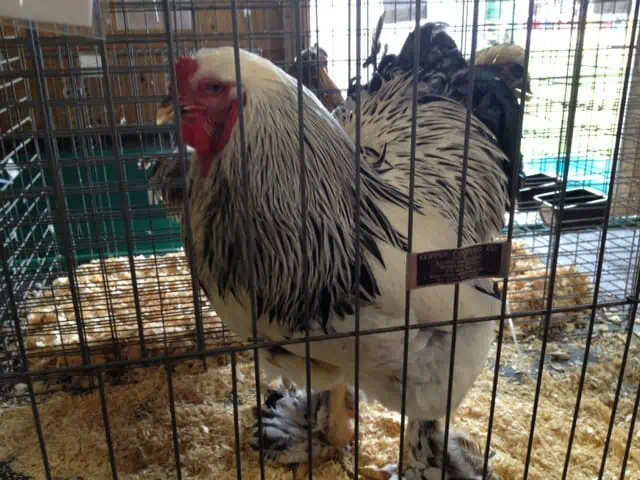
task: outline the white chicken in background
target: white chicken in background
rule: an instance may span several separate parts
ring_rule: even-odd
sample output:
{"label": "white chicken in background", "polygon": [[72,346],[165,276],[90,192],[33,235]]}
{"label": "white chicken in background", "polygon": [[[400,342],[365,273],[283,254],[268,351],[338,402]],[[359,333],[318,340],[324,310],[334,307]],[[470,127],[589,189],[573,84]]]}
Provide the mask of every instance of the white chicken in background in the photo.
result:
{"label": "white chicken in background", "polygon": [[[176,148],[171,154],[138,159],[138,169],[145,170],[149,185],[147,192],[148,201],[149,205],[166,205],[168,216],[178,222],[182,213],[184,198],[184,169],[182,161],[178,154],[180,149]],[[173,108],[170,99],[165,98],[158,107],[156,114],[156,123],[161,126],[175,120]],[[190,163],[194,149],[186,144],[187,166]]]}
{"label": "white chicken in background", "polygon": [[[251,338],[252,322],[249,280],[254,274],[259,338],[271,341],[303,339],[307,328],[312,336],[328,333],[353,333],[356,298],[360,303],[360,329],[404,326],[413,67],[412,34],[398,56],[383,56],[372,81],[362,89],[360,222],[355,217],[354,114],[342,111],[343,129],[308,89],[303,89],[305,162],[307,173],[306,241],[302,242],[297,81],[265,59],[241,49],[242,94],[236,86],[234,48],[201,49],[195,57],[179,59],[176,69],[183,138],[195,150],[187,178],[196,277],[219,316],[239,337]],[[493,241],[500,234],[511,188],[515,188],[511,167],[519,154],[516,149],[520,108],[513,92],[494,66],[476,65],[474,91],[469,84],[471,69],[441,25],[430,23],[420,29],[421,45],[417,115],[416,162],[413,249],[420,252],[452,248],[457,242],[467,99],[471,93],[473,102],[469,139],[463,246]],[[409,323],[427,325],[409,331],[406,411],[410,420],[407,432],[408,467],[402,478],[441,478],[444,436],[439,421],[446,415],[452,325],[428,325],[452,320],[454,286],[438,285],[413,292]],[[348,420],[348,416],[332,414],[349,400],[347,388],[355,376],[354,338],[339,338],[310,344],[312,399],[302,390],[274,392],[263,407],[263,444],[267,458],[279,463],[305,463],[307,459],[307,421],[312,423],[314,459],[326,458],[345,442],[336,419]],[[394,331],[360,337],[360,389],[390,409],[401,411],[404,331]],[[451,404],[455,411],[485,365],[495,328],[494,321],[458,324]],[[460,282],[458,319],[498,316],[502,304],[491,280],[479,279]],[[303,387],[306,383],[304,343],[261,351],[261,364],[271,377],[284,375]],[[446,478],[482,478],[482,452],[465,449],[466,436],[453,430],[449,437]],[[247,159],[242,159],[237,114],[243,104]],[[253,257],[249,258],[245,248],[249,228],[254,231]],[[355,231],[360,228],[361,265],[357,273]],[[306,418],[306,403],[312,401],[312,418]],[[302,279],[305,255],[310,269]],[[243,181],[244,164],[248,170],[248,186]]]}

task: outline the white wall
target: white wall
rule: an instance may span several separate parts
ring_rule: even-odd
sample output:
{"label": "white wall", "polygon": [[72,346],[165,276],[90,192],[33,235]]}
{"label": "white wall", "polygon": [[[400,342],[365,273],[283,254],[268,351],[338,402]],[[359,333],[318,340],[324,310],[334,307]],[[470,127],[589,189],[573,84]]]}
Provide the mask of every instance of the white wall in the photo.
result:
{"label": "white wall", "polygon": [[[355,77],[356,53],[356,0],[351,1],[351,20],[349,24],[349,0],[317,0],[311,2],[311,44],[317,43],[328,52],[329,60],[329,73],[340,88],[347,89],[349,76]],[[471,27],[473,16],[472,8],[469,4],[463,11],[463,2],[431,1],[427,3],[427,18],[421,22],[432,21],[444,22],[450,25],[449,33],[458,44],[467,57],[471,47]],[[361,64],[370,53],[371,37],[379,17],[383,11],[383,0],[362,0],[361,5]],[[479,22],[482,26],[478,35],[478,49],[486,46],[492,39],[496,39],[498,34],[487,30],[498,30],[501,36],[512,18],[512,2],[501,2],[502,7],[499,24],[488,29],[484,23],[485,2],[481,1],[479,9]],[[388,43],[388,53],[397,53],[415,25],[413,21],[394,23],[386,23],[381,38],[382,44]],[[517,1],[516,22],[526,22],[527,8]],[[368,72],[363,71],[362,75],[366,82]],[[387,22],[392,21],[392,15],[387,15]],[[466,29],[463,42],[463,24]],[[351,39],[351,47],[349,50],[349,39]]]}

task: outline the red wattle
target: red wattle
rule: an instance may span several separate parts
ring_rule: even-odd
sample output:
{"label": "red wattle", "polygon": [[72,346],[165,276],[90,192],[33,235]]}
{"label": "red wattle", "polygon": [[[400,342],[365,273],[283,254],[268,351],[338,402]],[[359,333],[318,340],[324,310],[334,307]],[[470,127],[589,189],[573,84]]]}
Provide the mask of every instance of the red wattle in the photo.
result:
{"label": "red wattle", "polygon": [[[208,121],[206,115],[197,115],[181,122],[181,129],[184,142],[188,145],[195,149],[198,154],[200,165],[200,174],[206,176],[209,172],[214,157],[224,149],[232,134],[238,118],[239,109],[239,105],[237,101],[233,101],[230,106],[224,121],[221,133],[219,128],[215,125],[211,125],[205,129]],[[220,131],[220,135],[215,135]]]}
{"label": "red wattle", "polygon": [[222,134],[217,140],[214,149],[215,153],[219,153],[225,147],[229,140],[232,134],[238,118],[239,110],[239,105],[237,101],[233,101],[231,104],[228,115],[227,116]]}
{"label": "red wattle", "polygon": [[181,126],[184,142],[193,148],[198,154],[202,169],[201,174],[203,175],[207,175],[211,165],[211,161],[214,154],[211,135],[204,128],[205,122],[205,118],[200,118],[194,122],[189,121],[185,122],[183,121]]}

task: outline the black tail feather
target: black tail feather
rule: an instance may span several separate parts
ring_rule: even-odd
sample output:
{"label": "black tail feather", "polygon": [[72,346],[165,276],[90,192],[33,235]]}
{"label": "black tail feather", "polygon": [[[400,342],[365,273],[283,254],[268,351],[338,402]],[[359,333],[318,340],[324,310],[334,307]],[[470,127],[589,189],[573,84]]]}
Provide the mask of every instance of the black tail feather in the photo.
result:
{"label": "black tail feather", "polygon": [[[384,23],[385,15],[385,11],[378,20],[372,41],[371,52],[369,56],[363,64],[363,68],[367,68],[369,65],[373,65],[375,71],[377,68],[377,56],[381,49],[381,45],[379,40]],[[386,44],[385,46],[385,53],[386,51]]]}
{"label": "black tail feather", "polygon": [[[521,164],[519,156],[518,141],[520,117],[520,106],[510,86],[495,73],[493,68],[482,65],[474,66],[474,76],[472,98],[472,113],[487,126],[496,138],[498,144],[510,161],[503,165],[503,169],[510,180],[510,190],[519,188],[523,171],[519,168],[518,175],[514,175],[514,165]],[[454,98],[462,102],[466,102],[469,94],[471,70],[469,68],[463,77],[457,78],[457,84],[454,90]]]}

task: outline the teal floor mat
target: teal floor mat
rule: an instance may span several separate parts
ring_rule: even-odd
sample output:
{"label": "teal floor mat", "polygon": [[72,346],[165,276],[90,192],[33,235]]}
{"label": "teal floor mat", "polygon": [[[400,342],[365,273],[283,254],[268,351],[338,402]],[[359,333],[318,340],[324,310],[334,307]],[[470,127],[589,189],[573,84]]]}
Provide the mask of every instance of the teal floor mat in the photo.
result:
{"label": "teal floor mat", "polygon": [[[105,149],[101,154],[94,154],[77,162],[73,162],[75,155],[68,153],[60,155],[61,170],[75,257],[80,264],[99,257],[127,255],[129,251],[127,240],[127,212],[123,205],[118,172],[118,164],[112,150]],[[120,156],[125,165],[124,175],[127,188],[126,198],[128,203],[133,244],[132,255],[145,255],[175,251],[181,247],[179,223],[168,217],[165,207],[152,205],[148,201],[146,173],[136,165],[143,151],[129,149]],[[144,150],[146,157],[168,152],[156,148]],[[50,197],[54,218],[58,206],[54,195]],[[48,173],[47,184],[53,186],[53,179]],[[59,230],[57,232],[58,244],[63,245]]]}

